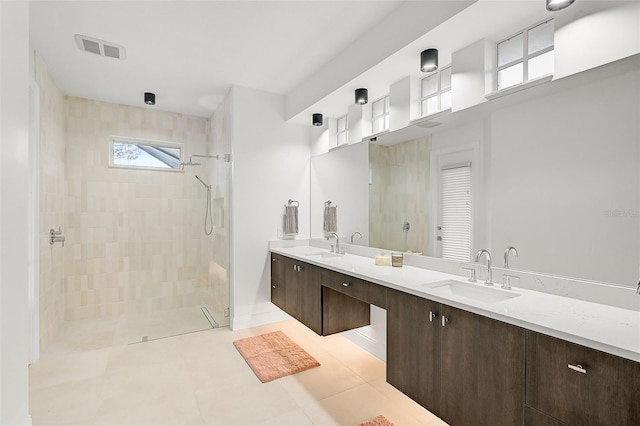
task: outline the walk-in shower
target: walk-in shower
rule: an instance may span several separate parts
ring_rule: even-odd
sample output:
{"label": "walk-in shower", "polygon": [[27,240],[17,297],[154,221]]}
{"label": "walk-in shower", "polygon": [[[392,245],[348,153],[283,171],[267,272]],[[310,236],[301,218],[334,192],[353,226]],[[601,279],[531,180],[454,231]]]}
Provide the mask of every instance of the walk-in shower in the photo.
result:
{"label": "walk-in shower", "polygon": [[132,225],[129,241],[137,247],[142,247],[145,258],[135,260],[128,279],[135,299],[129,306],[129,343],[151,340],[163,337],[229,325],[229,312],[228,267],[229,253],[228,218],[230,178],[231,169],[225,160],[225,154],[205,155],[206,151],[198,149],[193,155],[182,157],[181,172],[155,176],[154,182],[146,184],[153,190],[152,195],[158,199],[144,200],[145,209],[132,208],[129,220]]}

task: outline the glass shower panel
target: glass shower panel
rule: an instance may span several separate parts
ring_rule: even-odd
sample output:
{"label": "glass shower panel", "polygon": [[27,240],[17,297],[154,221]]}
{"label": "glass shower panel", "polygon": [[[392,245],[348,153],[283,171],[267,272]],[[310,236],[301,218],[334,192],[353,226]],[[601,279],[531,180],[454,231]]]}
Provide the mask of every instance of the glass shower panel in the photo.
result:
{"label": "glass shower panel", "polygon": [[128,343],[134,343],[229,325],[228,308],[229,304],[228,267],[228,201],[230,168],[222,156],[203,156],[187,163],[182,173],[170,173],[158,171],[140,171],[135,182],[130,184],[128,281],[127,307]]}

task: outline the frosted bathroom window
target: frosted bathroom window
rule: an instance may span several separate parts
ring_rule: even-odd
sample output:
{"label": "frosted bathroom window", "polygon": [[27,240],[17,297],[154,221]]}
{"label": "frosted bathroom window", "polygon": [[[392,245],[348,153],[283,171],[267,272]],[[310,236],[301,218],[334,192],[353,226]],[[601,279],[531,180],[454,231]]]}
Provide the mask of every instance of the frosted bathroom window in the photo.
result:
{"label": "frosted bathroom window", "polygon": [[422,80],[422,98],[438,93],[438,74],[427,77]]}
{"label": "frosted bathroom window", "polygon": [[528,53],[530,55],[553,46],[554,44],[554,30],[553,21],[547,21],[528,30]]}
{"label": "frosted bathroom window", "polygon": [[497,91],[503,89],[554,73],[554,23],[551,19],[528,28],[497,44]]}
{"label": "frosted bathroom window", "polygon": [[347,143],[347,139],[348,123],[346,115],[337,119],[336,146],[342,145]]}
{"label": "frosted bathroom window", "polygon": [[438,96],[433,96],[435,97],[428,98],[422,101],[422,107],[423,115],[428,115],[433,114],[440,111],[439,105],[439,101]]}
{"label": "frosted bathroom window", "polygon": [[522,32],[498,44],[498,66],[503,66],[512,62],[519,60],[523,58],[523,43],[524,37]]}
{"label": "frosted bathroom window", "polygon": [[535,57],[529,60],[528,73],[529,80],[553,73],[554,67],[554,51],[551,51]]}
{"label": "frosted bathroom window", "polygon": [[143,140],[128,138],[114,137],[110,139],[109,152],[109,167],[115,167],[141,169],[162,170],[172,170],[177,171],[181,170],[181,165],[183,157],[183,144],[170,142],[159,142],[147,140]]}
{"label": "frosted bathroom window", "polygon": [[421,116],[427,116],[451,108],[451,66],[441,68],[437,72],[422,79],[421,84],[421,91],[422,95],[421,102]]}
{"label": "frosted bathroom window", "polygon": [[445,92],[442,92],[441,97],[441,109],[444,110],[451,108],[451,90],[449,90]]}
{"label": "frosted bathroom window", "polygon": [[372,103],[372,133],[374,134],[382,131],[388,129],[389,123],[389,96],[387,95],[377,100]]}
{"label": "frosted bathroom window", "polygon": [[440,90],[443,91],[447,90],[451,88],[451,67],[447,67],[442,70],[440,74],[440,78],[441,84]]}
{"label": "frosted bathroom window", "polygon": [[519,63],[517,64],[499,71],[498,74],[498,89],[504,89],[523,82],[523,63]]}

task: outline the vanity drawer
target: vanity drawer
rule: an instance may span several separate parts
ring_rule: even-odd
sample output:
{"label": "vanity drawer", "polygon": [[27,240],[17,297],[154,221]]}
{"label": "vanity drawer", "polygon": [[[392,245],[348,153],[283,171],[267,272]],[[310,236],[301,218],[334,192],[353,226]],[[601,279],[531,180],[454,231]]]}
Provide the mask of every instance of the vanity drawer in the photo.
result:
{"label": "vanity drawer", "polygon": [[570,425],[637,425],[640,417],[640,363],[629,360],[534,332],[527,331],[526,384],[526,404]]}
{"label": "vanity drawer", "polygon": [[386,309],[387,301],[387,292],[385,287],[366,281],[325,269],[322,271],[321,284],[324,286],[370,304]]}

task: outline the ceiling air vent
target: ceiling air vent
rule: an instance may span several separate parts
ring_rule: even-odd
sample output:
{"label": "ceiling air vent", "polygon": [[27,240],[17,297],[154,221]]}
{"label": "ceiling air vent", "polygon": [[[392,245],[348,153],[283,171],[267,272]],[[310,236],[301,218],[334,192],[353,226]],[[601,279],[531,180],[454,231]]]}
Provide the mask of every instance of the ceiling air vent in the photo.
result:
{"label": "ceiling air vent", "polygon": [[75,36],[76,44],[81,50],[107,57],[119,59],[125,59],[125,48],[120,45],[106,41],[82,35],[76,34]]}

